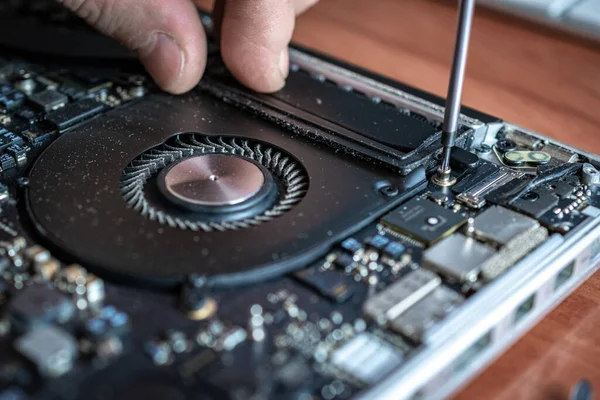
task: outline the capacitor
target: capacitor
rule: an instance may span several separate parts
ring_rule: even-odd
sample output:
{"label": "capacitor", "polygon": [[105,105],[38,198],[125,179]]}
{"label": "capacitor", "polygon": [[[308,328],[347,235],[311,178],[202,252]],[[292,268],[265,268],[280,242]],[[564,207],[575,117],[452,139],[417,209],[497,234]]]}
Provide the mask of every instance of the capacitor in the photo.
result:
{"label": "capacitor", "polygon": [[594,186],[598,185],[600,182],[600,172],[592,165],[588,163],[584,163],[582,169],[582,181],[585,185]]}

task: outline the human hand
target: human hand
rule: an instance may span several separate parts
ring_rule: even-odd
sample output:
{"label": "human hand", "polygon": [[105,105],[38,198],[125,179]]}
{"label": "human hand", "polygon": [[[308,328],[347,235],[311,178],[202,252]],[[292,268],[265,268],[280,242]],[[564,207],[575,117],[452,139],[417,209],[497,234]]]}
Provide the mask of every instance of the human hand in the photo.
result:
{"label": "human hand", "polygon": [[[183,93],[193,88],[199,81],[205,69],[207,48],[206,37],[193,0],[57,0],[101,32],[114,38],[136,53],[148,72],[162,89],[175,94]],[[289,65],[287,47],[291,39],[296,16],[319,0],[217,0],[213,13],[217,37],[220,41],[223,60],[230,71],[241,83],[258,92],[273,92],[282,88],[287,77]]]}

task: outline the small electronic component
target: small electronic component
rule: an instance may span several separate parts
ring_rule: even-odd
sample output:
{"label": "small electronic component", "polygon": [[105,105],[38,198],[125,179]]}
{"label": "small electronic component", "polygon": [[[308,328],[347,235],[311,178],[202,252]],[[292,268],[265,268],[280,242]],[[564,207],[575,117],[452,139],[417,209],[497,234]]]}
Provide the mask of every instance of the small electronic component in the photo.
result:
{"label": "small electronic component", "polygon": [[348,238],[341,243],[341,248],[352,256],[359,255],[364,251],[363,245],[357,240],[353,238]]}
{"label": "small electronic component", "polygon": [[51,257],[50,252],[46,249],[38,245],[34,245],[25,249],[24,254],[26,258],[32,263],[32,268],[35,273],[44,280],[48,280],[54,277],[60,266],[59,262],[55,259]]}
{"label": "small electronic component", "polygon": [[411,200],[382,218],[381,223],[388,228],[401,233],[425,243],[430,244],[435,242],[450,234],[460,227],[467,220],[463,216],[440,206],[428,200],[420,198],[416,198]]}
{"label": "small electronic component", "polygon": [[375,236],[368,238],[365,243],[369,248],[376,250],[380,252],[390,243],[389,239],[383,236],[379,235],[375,235]]}
{"label": "small electronic component", "polygon": [[106,338],[110,336],[122,336],[129,331],[130,324],[129,317],[123,312],[118,310],[112,306],[106,306],[96,316],[89,319],[85,324],[85,331],[87,337],[94,341],[98,341]]}
{"label": "small electronic component", "polygon": [[14,91],[0,96],[0,106],[5,110],[9,111],[14,109],[18,107],[24,103],[26,97],[25,94],[19,91]]}
{"label": "small electronic component", "polygon": [[87,279],[87,272],[84,268],[77,264],[72,264],[65,268],[59,272],[58,281],[58,287],[65,291],[71,292],[71,293],[75,292],[77,286],[84,286]]}
{"label": "small electronic component", "polygon": [[363,306],[363,312],[372,319],[382,325],[397,317],[441,284],[441,280],[439,276],[429,271],[422,269],[418,269],[411,272],[401,279],[368,299]]}
{"label": "small electronic component", "polygon": [[320,294],[324,297],[334,302],[341,303],[349,299],[353,293],[346,279],[346,277],[336,270],[332,269],[321,271],[317,268],[312,268],[295,273],[295,277],[303,283]]}
{"label": "small electronic component", "polygon": [[47,89],[41,92],[31,95],[28,100],[33,105],[47,112],[52,111],[64,106],[68,101],[68,97],[61,93],[54,90]]}
{"label": "small electronic component", "polygon": [[460,294],[444,286],[440,286],[394,320],[391,324],[391,329],[407,337],[416,343],[421,342],[424,333],[438,322],[443,319],[460,305],[464,302],[464,297]]}
{"label": "small electronic component", "polygon": [[423,257],[423,263],[426,267],[439,273],[454,282],[475,282],[482,267],[486,263],[496,254],[493,249],[472,239],[461,234],[454,234],[424,252]]}
{"label": "small electronic component", "polygon": [[32,128],[25,130],[22,134],[25,139],[33,146],[38,146],[46,143],[51,140],[53,135],[57,132],[53,130],[44,129],[39,127],[32,127]]}
{"label": "small electronic component", "polygon": [[330,357],[330,361],[334,366],[355,378],[366,384],[371,384],[375,383],[387,374],[399,366],[403,361],[403,356],[399,351],[368,332],[364,332],[355,337],[341,347],[335,350]]}
{"label": "small electronic component", "polygon": [[8,131],[5,129],[0,128],[0,152],[4,151],[9,147],[13,145],[19,145],[23,143],[23,141],[21,137],[12,132]]}
{"label": "small electronic component", "polygon": [[208,296],[204,290],[195,286],[192,282],[187,282],[183,287],[181,294],[181,299],[180,299],[182,311],[187,314],[190,319],[197,320],[204,320],[213,316],[217,310],[217,303],[212,297]]}
{"label": "small electronic component", "polygon": [[522,235],[528,235],[535,229],[541,225],[538,222],[531,218],[522,215],[518,213],[500,206],[492,206],[476,217],[473,223],[473,235],[478,239],[483,241],[490,242],[499,247],[509,244],[514,240],[519,238]]}
{"label": "small electronic component", "polygon": [[17,165],[22,166],[24,165],[27,159],[27,151],[31,149],[27,146],[25,146],[18,144],[13,144],[6,149],[6,153],[12,156],[15,160],[17,164]]}
{"label": "small electronic component", "polygon": [[68,104],[62,108],[52,112],[46,115],[46,120],[54,125],[58,129],[62,131],[74,125],[103,111],[105,106],[101,103],[93,99],[83,99],[76,102]]}
{"label": "small electronic component", "polygon": [[399,260],[406,250],[406,248],[403,244],[396,242],[390,242],[383,250],[383,256],[392,260]]}
{"label": "small electronic component", "polygon": [[85,284],[85,292],[86,300],[89,306],[97,307],[103,303],[105,296],[105,290],[104,281],[96,276],[88,273]]}
{"label": "small electronic component", "polygon": [[78,352],[77,341],[73,336],[58,327],[50,326],[45,326],[31,331],[16,339],[14,345],[16,350],[32,362],[36,367],[41,376],[48,377],[58,377],[70,371]]}
{"label": "small electronic component", "polygon": [[589,186],[595,186],[600,184],[600,172],[592,165],[588,163],[585,163],[582,168],[581,177],[582,175],[582,183],[583,183]]}
{"label": "small electronic component", "polygon": [[26,287],[17,293],[11,302],[9,310],[13,324],[21,330],[25,330],[30,329],[42,323],[64,323],[71,319],[75,311],[73,303],[67,296],[44,283],[36,283]]}
{"label": "small electronic component", "polygon": [[231,327],[231,328],[222,333],[217,339],[215,349],[218,351],[224,350],[225,351],[231,351],[237,347],[240,344],[246,340],[247,336],[247,331],[240,327]]}
{"label": "small electronic component", "polygon": [[45,262],[50,260],[51,256],[49,251],[38,245],[33,246],[29,247],[24,251],[26,257],[30,260],[34,262],[39,263]]}

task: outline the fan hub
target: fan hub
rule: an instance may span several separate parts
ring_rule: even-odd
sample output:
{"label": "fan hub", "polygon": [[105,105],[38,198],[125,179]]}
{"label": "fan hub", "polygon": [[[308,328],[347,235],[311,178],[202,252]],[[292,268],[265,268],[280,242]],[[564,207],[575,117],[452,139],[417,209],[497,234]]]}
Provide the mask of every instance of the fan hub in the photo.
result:
{"label": "fan hub", "polygon": [[252,198],[260,192],[266,181],[264,172],[255,163],[237,156],[221,154],[204,154],[183,159],[162,171],[159,177],[159,186],[163,195],[173,203],[192,209],[196,206],[211,207],[220,207],[240,204]]}

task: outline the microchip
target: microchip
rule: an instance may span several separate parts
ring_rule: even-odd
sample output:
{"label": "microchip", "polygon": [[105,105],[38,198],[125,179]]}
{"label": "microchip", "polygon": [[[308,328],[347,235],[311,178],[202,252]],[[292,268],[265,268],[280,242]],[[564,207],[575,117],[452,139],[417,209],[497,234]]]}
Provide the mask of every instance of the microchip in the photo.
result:
{"label": "microchip", "polygon": [[421,342],[425,332],[431,329],[438,322],[444,318],[464,302],[464,297],[460,294],[444,286],[439,286],[433,291],[397,318],[391,324],[391,329],[396,332],[400,333],[417,343]]}
{"label": "microchip", "polygon": [[492,248],[478,242],[474,239],[459,234],[455,234],[443,240],[423,253],[423,263],[427,268],[436,272],[444,276],[454,282],[475,282],[482,268],[485,268],[488,262],[493,259],[496,253]]}
{"label": "microchip", "polygon": [[337,349],[332,353],[331,362],[337,368],[367,384],[374,384],[403,363],[403,356],[400,351],[368,332],[363,332],[349,341],[341,347]]}
{"label": "microchip", "polygon": [[388,228],[416,239],[419,241],[429,244],[433,243],[449,235],[461,226],[467,220],[461,215],[457,214],[434,203],[428,200],[416,198],[411,200],[382,218],[381,223]]}
{"label": "microchip", "polygon": [[406,247],[400,243],[396,242],[391,242],[384,248],[383,253],[386,256],[394,260],[399,260],[402,255],[406,251]]}
{"label": "microchip", "polygon": [[93,99],[83,99],[73,103],[67,104],[66,106],[50,113],[46,116],[46,120],[54,125],[54,126],[61,131],[74,125],[101,112],[104,108],[103,104]]}
{"label": "microchip", "polygon": [[63,106],[68,102],[68,98],[63,94],[53,90],[45,90],[29,97],[29,101],[31,104],[40,108],[47,112],[57,109]]}
{"label": "microchip", "polygon": [[78,351],[77,342],[73,336],[59,328],[51,326],[46,326],[29,332],[15,340],[15,345],[16,350],[28,359],[36,366],[39,373],[45,377],[57,377],[63,375],[69,371],[72,367]]}
{"label": "microchip", "polygon": [[17,293],[10,305],[9,310],[13,324],[20,329],[24,330],[43,323],[62,323],[68,321],[73,315],[75,310],[72,301],[62,293],[45,284],[37,283],[26,287]]}
{"label": "microchip", "polygon": [[366,245],[371,248],[376,250],[381,251],[387,246],[390,241],[389,239],[383,236],[379,235],[376,235],[366,240]]}
{"label": "microchip", "polygon": [[349,299],[353,293],[348,284],[346,277],[336,270],[329,270],[321,271],[317,268],[311,268],[296,273],[295,277],[307,286],[316,291],[324,297],[334,302],[341,303]]}
{"label": "microchip", "polygon": [[534,230],[539,227],[539,223],[535,220],[508,209],[498,206],[492,206],[475,218],[473,223],[474,235],[480,240],[493,243],[498,246],[504,246],[511,243],[512,241],[530,233]]}
{"label": "microchip", "polygon": [[341,243],[342,250],[343,249],[350,254],[353,255],[358,252],[360,252],[363,248],[362,244],[357,240],[353,238],[349,238],[345,240]]}

